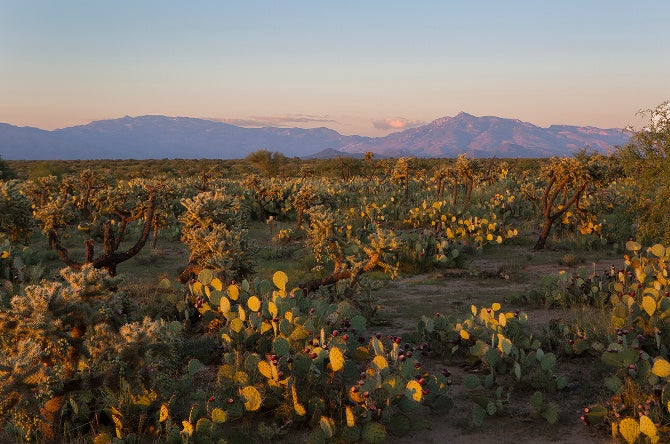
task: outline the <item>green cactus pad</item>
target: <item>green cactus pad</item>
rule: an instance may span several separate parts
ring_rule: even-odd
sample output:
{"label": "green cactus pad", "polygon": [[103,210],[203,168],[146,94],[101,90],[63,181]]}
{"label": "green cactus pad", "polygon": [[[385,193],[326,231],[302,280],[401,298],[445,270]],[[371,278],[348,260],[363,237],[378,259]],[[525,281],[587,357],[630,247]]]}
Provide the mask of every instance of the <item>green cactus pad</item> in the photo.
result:
{"label": "green cactus pad", "polygon": [[325,444],[326,442],[326,436],[320,426],[315,428],[309,436],[307,442],[309,444]]}
{"label": "green cactus pad", "polygon": [[262,360],[259,355],[254,353],[255,354],[249,354],[245,360],[244,365],[245,370],[249,373],[251,374],[255,373],[258,369],[258,363]]}
{"label": "green cactus pad", "polygon": [[294,330],[292,325],[291,322],[284,318],[279,323],[279,331],[283,334],[288,336],[291,335]]}
{"label": "green cactus pad", "polygon": [[207,435],[211,432],[212,428],[212,421],[211,421],[207,418],[201,418],[197,421],[196,426],[196,433],[203,435]]}
{"label": "green cactus pad", "polygon": [[417,412],[421,404],[408,397],[403,395],[398,402],[398,407],[402,412],[411,414]]}
{"label": "green cactus pad", "polygon": [[472,408],[472,418],[473,424],[477,426],[482,426],[483,422],[487,415],[487,411],[484,408],[477,404],[475,404]]}
{"label": "green cactus pad", "polygon": [[288,356],[290,353],[290,348],[289,343],[287,339],[282,337],[277,337],[272,344],[272,349],[274,353],[280,356]]}
{"label": "green cactus pad", "polygon": [[353,427],[348,427],[342,428],[341,439],[346,443],[351,443],[351,444],[359,442],[361,438],[361,430],[360,426],[355,426]]}
{"label": "green cactus pad", "polygon": [[233,403],[228,405],[225,407],[226,411],[231,419],[237,419],[241,418],[244,414],[245,410],[243,402],[239,399],[235,399]]}
{"label": "green cactus pad", "polygon": [[391,416],[388,425],[389,429],[389,433],[396,436],[403,436],[407,434],[411,429],[411,421],[405,414],[398,413]]}
{"label": "green cactus pad", "polygon": [[372,444],[378,444],[383,443],[386,439],[387,435],[386,430],[383,424],[372,422],[368,422],[364,427],[362,433],[362,437],[365,442]]}
{"label": "green cactus pad", "polygon": [[556,356],[552,353],[548,353],[543,356],[541,362],[541,368],[546,371],[551,371],[554,367],[556,363]]}
{"label": "green cactus pad", "polygon": [[191,359],[189,362],[188,367],[188,371],[190,376],[192,377],[205,366],[198,360],[196,359]]}
{"label": "green cactus pad", "polygon": [[546,419],[549,424],[555,424],[558,420],[558,406],[554,403],[553,402],[548,404],[546,408],[542,411],[541,416]]}
{"label": "green cactus pad", "polygon": [[211,290],[209,297],[210,303],[211,303],[216,306],[220,305],[221,298],[224,296],[223,292],[217,290],[213,290],[212,292]]}
{"label": "green cactus pad", "polygon": [[214,277],[213,274],[212,270],[208,269],[204,269],[199,273],[198,277],[198,281],[199,281],[204,285],[209,285]]}
{"label": "green cactus pad", "polygon": [[530,403],[533,409],[533,410],[538,411],[540,410],[543,404],[544,400],[544,396],[542,392],[538,391],[537,391],[531,396],[530,401]]}
{"label": "green cactus pad", "polygon": [[363,316],[359,315],[356,315],[350,319],[351,327],[352,328],[359,334],[363,333],[366,329],[366,320]]}
{"label": "green cactus pad", "polygon": [[306,377],[310,369],[312,362],[310,358],[306,356],[302,355],[297,355],[299,356],[295,356],[292,366],[293,374],[299,377]]}

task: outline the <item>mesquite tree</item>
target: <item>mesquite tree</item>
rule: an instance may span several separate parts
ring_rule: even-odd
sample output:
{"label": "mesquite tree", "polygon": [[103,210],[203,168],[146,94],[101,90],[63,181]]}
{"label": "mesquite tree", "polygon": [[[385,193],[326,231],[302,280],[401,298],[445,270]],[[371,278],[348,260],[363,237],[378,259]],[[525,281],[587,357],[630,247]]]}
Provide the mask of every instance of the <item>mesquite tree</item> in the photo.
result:
{"label": "mesquite tree", "polygon": [[639,234],[641,239],[666,243],[670,242],[670,226],[668,222],[668,202],[670,198],[670,101],[666,101],[655,108],[639,112],[649,118],[647,125],[637,130],[630,129],[632,133],[632,141],[619,152],[623,165],[630,176],[634,178],[637,200],[635,204],[634,213],[639,216]]}
{"label": "mesquite tree", "polygon": [[12,170],[4,159],[0,155],[0,180],[7,180],[16,178],[16,173]]}
{"label": "mesquite tree", "polygon": [[265,173],[267,177],[274,177],[278,175],[282,167],[288,163],[289,159],[280,152],[271,152],[267,150],[259,150],[249,154],[244,160],[256,167],[264,173]]}

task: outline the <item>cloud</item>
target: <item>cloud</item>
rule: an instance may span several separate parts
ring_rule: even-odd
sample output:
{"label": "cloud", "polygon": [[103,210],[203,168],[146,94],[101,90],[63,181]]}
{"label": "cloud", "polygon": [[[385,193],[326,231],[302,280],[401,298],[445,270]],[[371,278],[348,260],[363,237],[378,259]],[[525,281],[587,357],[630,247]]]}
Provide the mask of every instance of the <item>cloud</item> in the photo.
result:
{"label": "cloud", "polygon": [[244,119],[217,119],[217,120],[234,125],[246,127],[267,127],[265,126],[284,127],[293,126],[297,124],[328,123],[336,123],[336,121],[328,118],[328,116],[307,115],[299,114],[287,114],[289,115],[267,116],[250,116]]}
{"label": "cloud", "polygon": [[409,120],[405,118],[385,118],[385,119],[373,121],[374,128],[382,130],[402,130],[417,127],[425,124],[425,122],[418,120]]}

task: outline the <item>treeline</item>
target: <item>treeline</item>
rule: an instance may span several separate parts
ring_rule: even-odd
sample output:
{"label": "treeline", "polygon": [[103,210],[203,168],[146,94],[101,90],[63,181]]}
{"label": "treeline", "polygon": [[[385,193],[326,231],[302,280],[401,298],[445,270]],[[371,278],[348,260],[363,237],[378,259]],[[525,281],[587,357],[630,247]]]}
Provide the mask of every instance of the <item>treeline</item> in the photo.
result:
{"label": "treeline", "polygon": [[[362,159],[350,157],[341,157],[329,159],[306,159],[285,157],[280,153],[261,150],[252,153],[244,159],[229,160],[219,159],[160,159],[138,160],[134,159],[108,160],[2,160],[0,164],[3,179],[18,178],[23,180],[34,179],[51,175],[58,177],[65,175],[77,175],[87,169],[105,173],[111,177],[120,180],[127,180],[133,178],[149,178],[163,175],[169,178],[190,177],[199,176],[205,173],[231,177],[253,173],[260,174],[269,177],[288,178],[297,176],[302,172],[321,177],[334,178],[349,178],[357,176],[368,176],[371,172],[369,157]],[[507,162],[522,170],[533,170],[546,163],[547,159],[492,159],[478,159],[486,168],[498,162]],[[418,172],[429,173],[436,167],[453,165],[456,159],[414,158],[412,167]],[[390,158],[375,159],[374,154],[372,158],[377,163],[376,174],[392,168],[396,159]]]}

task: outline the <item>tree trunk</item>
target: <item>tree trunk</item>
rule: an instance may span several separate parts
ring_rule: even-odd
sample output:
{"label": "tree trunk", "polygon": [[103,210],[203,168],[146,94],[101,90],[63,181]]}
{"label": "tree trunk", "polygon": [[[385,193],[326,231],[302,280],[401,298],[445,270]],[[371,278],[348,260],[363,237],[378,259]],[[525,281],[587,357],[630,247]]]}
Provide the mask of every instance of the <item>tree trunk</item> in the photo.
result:
{"label": "tree trunk", "polygon": [[465,204],[466,208],[469,204],[471,199],[471,194],[472,192],[474,179],[472,178],[468,178],[466,188],[467,186],[467,191]]}
{"label": "tree trunk", "polygon": [[456,205],[457,198],[458,192],[458,180],[455,178],[454,177],[453,190],[452,204],[455,205]]}
{"label": "tree trunk", "polygon": [[379,262],[380,256],[376,254],[370,257],[366,265],[355,270],[343,270],[337,271],[337,267],[331,276],[320,279],[313,280],[298,286],[307,293],[314,291],[323,286],[332,285],[341,280],[351,278],[355,282],[361,275],[374,269]]}
{"label": "tree trunk", "polygon": [[544,249],[547,239],[554,221],[552,218],[546,218],[544,226],[542,231],[533,249],[533,250],[538,251]]}
{"label": "tree trunk", "polygon": [[262,198],[260,191],[257,191],[257,201],[259,216],[259,220],[263,221],[262,220],[265,218],[265,213],[263,205]]}
{"label": "tree trunk", "polygon": [[156,249],[158,236],[158,230],[159,232],[158,226],[154,226],[153,233],[152,245],[152,249],[154,250]]}
{"label": "tree trunk", "polygon": [[[144,226],[140,237],[133,247],[123,253],[116,253],[121,235],[115,237],[108,221],[105,227],[104,238],[104,246],[105,252],[101,257],[94,259],[94,243],[92,239],[87,240],[85,244],[85,259],[84,263],[91,263],[95,268],[107,270],[111,276],[116,274],[117,265],[131,258],[140,252],[144,246],[152,230],[156,195],[155,190],[151,189],[148,201],[147,206],[144,212]],[[49,244],[55,247],[61,260],[69,267],[76,270],[81,270],[82,264],[70,258],[68,250],[62,246],[58,233],[54,230],[48,231]]]}
{"label": "tree trunk", "polygon": [[405,179],[405,202],[408,202],[409,200],[409,175],[407,175]]}
{"label": "tree trunk", "polygon": [[190,282],[188,281],[197,277],[202,268],[193,261],[189,261],[189,263],[179,276],[178,280],[183,284]]}
{"label": "tree trunk", "polygon": [[578,201],[583,191],[586,189],[587,183],[585,182],[578,188],[567,202],[563,204],[562,208],[553,214],[551,212],[556,198],[561,191],[566,195],[565,188],[565,182],[557,187],[557,188],[552,194],[551,189],[556,183],[553,177],[549,180],[542,197],[542,203],[544,219],[545,223],[541,234],[533,249],[534,251],[542,250],[544,247],[552,226],[555,221],[559,218],[572,206]]}
{"label": "tree trunk", "polygon": [[302,206],[299,210],[297,224],[297,228],[300,228],[302,225],[304,213],[304,209]]}

